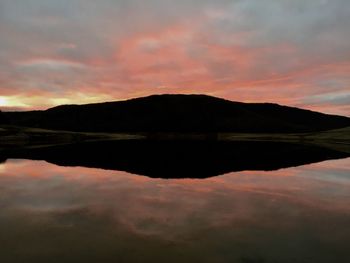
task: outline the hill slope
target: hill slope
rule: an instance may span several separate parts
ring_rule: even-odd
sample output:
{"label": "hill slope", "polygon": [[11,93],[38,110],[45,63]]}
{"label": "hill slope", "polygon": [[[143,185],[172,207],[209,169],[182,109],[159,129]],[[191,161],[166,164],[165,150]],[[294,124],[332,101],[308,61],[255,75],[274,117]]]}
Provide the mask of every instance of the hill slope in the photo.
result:
{"label": "hill slope", "polygon": [[302,132],[328,130],[350,126],[350,118],[324,114],[296,108],[264,103],[248,103],[234,102],[214,97],[203,95],[154,95],[152,96],[123,101],[81,105],[64,105],[52,108],[44,111],[5,113],[12,124],[32,127],[36,127],[60,130],[102,132]]}
{"label": "hill slope", "polygon": [[0,110],[0,124],[6,124],[7,123],[7,119],[4,113]]}

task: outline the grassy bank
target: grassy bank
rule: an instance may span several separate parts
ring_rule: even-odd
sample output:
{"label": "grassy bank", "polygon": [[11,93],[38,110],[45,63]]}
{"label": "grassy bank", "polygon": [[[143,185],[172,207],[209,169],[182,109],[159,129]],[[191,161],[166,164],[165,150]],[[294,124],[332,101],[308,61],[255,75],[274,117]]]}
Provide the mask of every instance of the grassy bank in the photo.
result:
{"label": "grassy bank", "polygon": [[133,134],[125,134],[103,133],[86,133],[80,132],[58,131],[34,128],[21,127],[15,126],[0,126],[0,148],[21,147],[37,147],[47,145],[67,144],[72,143],[91,141],[106,140],[119,140],[138,139],[142,139],[143,137],[139,135]]}
{"label": "grassy bank", "polygon": [[46,145],[53,145],[92,141],[119,140],[131,140],[129,139],[144,140],[148,139],[157,140],[208,140],[231,141],[265,141],[284,142],[308,144],[316,145],[335,150],[350,153],[350,127],[339,129],[320,132],[304,133],[276,133],[272,134],[252,133],[227,133],[211,134],[189,133],[185,134],[171,133],[142,133],[138,134],[116,133],[86,133],[80,132],[58,131],[41,129],[10,126],[0,126],[0,148],[21,147],[38,147]]}

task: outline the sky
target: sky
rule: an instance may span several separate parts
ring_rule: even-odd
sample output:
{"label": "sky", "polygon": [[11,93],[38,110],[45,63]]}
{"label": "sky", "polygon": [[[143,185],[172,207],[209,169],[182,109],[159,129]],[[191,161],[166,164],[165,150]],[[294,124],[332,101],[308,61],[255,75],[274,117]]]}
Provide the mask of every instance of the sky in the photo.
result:
{"label": "sky", "polygon": [[21,110],[44,109],[61,104],[78,104],[126,99],[154,94],[174,93],[197,94],[207,94],[236,101],[251,102],[271,102],[329,113],[350,116],[350,0],[149,0],[0,0],[0,110]]}

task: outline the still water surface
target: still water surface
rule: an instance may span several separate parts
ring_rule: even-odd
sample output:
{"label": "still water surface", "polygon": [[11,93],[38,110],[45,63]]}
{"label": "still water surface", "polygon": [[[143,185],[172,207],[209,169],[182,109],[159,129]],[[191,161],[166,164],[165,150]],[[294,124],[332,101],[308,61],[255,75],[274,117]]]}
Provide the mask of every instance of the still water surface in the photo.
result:
{"label": "still water surface", "polygon": [[350,158],[268,172],[257,171],[232,173],[205,179],[156,179],[115,171],[77,167],[61,167],[42,161],[18,160],[12,159],[0,165],[0,263],[33,262],[221,262],[259,263],[264,262],[331,262],[350,262]]}

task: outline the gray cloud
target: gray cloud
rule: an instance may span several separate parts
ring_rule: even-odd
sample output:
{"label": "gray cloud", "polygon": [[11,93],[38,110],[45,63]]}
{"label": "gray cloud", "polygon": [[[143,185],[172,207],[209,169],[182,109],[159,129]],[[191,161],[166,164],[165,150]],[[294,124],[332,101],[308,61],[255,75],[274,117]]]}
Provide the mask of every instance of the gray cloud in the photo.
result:
{"label": "gray cloud", "polygon": [[[233,94],[236,86],[242,83],[266,79],[287,78],[297,81],[307,87],[322,81],[323,85],[311,88],[312,96],[326,93],[324,83],[333,83],[328,87],[333,90],[335,81],[342,83],[342,90],[349,86],[343,84],[348,82],[350,54],[350,2],[346,0],[313,0],[309,1],[295,0],[215,0],[150,0],[146,1],[136,0],[0,0],[0,82],[0,94],[6,94],[21,91],[25,93],[31,91],[33,86],[48,86],[52,80],[44,78],[42,74],[38,75],[38,70],[24,70],[18,64],[30,64],[33,59],[49,62],[46,71],[62,71],[63,65],[82,65],[78,75],[74,70],[70,73],[58,75],[62,83],[69,83],[69,78],[74,80],[68,85],[60,85],[61,92],[93,86],[97,89],[107,82],[114,82],[113,88],[107,90],[112,94],[124,94],[125,98],[140,93],[141,89],[152,91],[154,83],[171,87],[177,86],[171,75],[180,74],[185,75],[188,71],[199,72],[197,83],[187,88],[194,91],[215,93],[214,87],[202,90],[204,80],[210,87],[210,82],[226,84],[216,88],[222,93]],[[157,72],[155,65],[170,65],[169,76],[157,77],[148,83],[146,73],[152,69]],[[131,71],[124,58],[133,57],[138,70]],[[131,48],[134,43],[139,44],[139,50],[125,50],[126,46]],[[322,67],[326,67],[328,71],[325,78]],[[286,94],[288,87],[291,83],[286,83]],[[150,57],[144,58],[145,52]]]}

